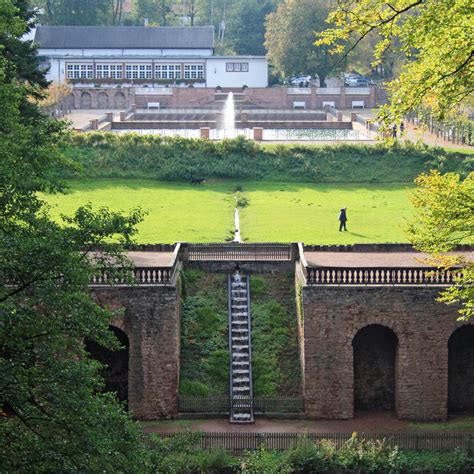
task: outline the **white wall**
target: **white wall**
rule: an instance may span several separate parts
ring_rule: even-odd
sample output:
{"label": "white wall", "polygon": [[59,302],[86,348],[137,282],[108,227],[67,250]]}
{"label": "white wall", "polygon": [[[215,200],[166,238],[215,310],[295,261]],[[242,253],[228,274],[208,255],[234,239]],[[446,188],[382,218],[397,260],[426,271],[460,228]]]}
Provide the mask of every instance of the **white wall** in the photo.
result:
{"label": "white wall", "polygon": [[[227,58],[208,58],[206,61],[206,85],[213,88],[218,86],[231,88],[232,87],[241,87],[245,85],[249,87],[268,87],[268,63],[265,58],[235,57],[229,57]],[[240,63],[245,62],[249,63],[249,68],[248,72],[228,72],[226,69],[226,62],[236,62]]]}

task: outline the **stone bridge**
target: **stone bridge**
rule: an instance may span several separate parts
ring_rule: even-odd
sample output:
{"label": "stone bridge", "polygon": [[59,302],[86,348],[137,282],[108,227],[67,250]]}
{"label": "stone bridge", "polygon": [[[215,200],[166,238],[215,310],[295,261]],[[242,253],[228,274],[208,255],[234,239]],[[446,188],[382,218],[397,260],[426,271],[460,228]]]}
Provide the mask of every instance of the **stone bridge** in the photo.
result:
{"label": "stone bridge", "polygon": [[[188,244],[144,246],[127,254],[133,263],[135,284],[115,279],[112,283],[105,272],[91,281],[91,292],[97,302],[120,312],[110,324],[126,348],[120,353],[106,354],[95,348],[94,356],[111,361],[106,377],[108,388],[117,390],[136,419],[152,419],[177,416],[180,360],[180,270],[184,267],[199,268],[207,272],[228,273],[238,263],[242,271],[248,273],[294,272],[297,298],[299,339],[306,417],[311,418],[342,419],[354,417],[354,410],[377,409],[393,410],[399,418],[417,420],[445,420],[449,411],[474,411],[474,326],[457,322],[457,308],[437,301],[439,291],[451,284],[459,269],[443,272],[432,269],[420,262],[422,256],[406,245],[366,245],[321,247],[299,244]],[[462,251],[472,256],[472,247]]]}

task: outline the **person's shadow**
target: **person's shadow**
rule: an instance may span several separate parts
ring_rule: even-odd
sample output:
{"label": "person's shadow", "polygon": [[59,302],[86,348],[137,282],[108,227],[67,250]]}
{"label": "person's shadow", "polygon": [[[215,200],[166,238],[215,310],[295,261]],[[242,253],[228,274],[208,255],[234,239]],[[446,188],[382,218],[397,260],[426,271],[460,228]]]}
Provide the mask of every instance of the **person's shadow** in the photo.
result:
{"label": "person's shadow", "polygon": [[370,239],[370,237],[362,234],[354,233],[356,232],[347,231],[347,233],[357,237],[365,238],[366,239]]}

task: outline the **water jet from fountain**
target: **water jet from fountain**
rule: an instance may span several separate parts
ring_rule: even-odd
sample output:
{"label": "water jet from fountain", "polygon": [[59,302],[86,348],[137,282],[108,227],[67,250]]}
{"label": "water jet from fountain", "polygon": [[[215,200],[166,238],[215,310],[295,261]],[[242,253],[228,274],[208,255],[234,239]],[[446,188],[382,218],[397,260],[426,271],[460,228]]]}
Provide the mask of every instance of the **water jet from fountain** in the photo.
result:
{"label": "water jet from fountain", "polygon": [[224,138],[235,138],[236,134],[235,123],[235,110],[233,92],[229,92],[227,99],[224,106],[223,113],[223,120]]}

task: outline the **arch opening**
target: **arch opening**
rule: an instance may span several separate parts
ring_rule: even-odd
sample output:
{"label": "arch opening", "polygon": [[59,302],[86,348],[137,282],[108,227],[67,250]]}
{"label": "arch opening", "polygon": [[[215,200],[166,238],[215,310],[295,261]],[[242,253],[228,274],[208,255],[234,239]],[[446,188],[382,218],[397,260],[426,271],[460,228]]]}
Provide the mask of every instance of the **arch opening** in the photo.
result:
{"label": "arch opening", "polygon": [[353,340],[354,382],[354,410],[394,410],[396,405],[396,374],[398,343],[398,338],[392,330],[384,326],[378,325],[369,325],[358,331]]}
{"label": "arch opening", "polygon": [[457,329],[451,336],[448,342],[448,411],[452,413],[474,412],[474,326],[464,326]]}
{"label": "arch opening", "polygon": [[102,375],[105,381],[104,391],[109,392],[116,392],[118,400],[122,402],[128,403],[128,376],[129,354],[129,341],[127,336],[123,331],[118,328],[110,325],[109,328],[114,334],[122,347],[119,351],[112,351],[92,341],[85,340],[85,348],[92,358],[100,362],[105,366],[102,371]]}
{"label": "arch opening", "polygon": [[80,108],[83,109],[90,109],[92,106],[92,98],[91,94],[87,92],[83,92],[80,97]]}

